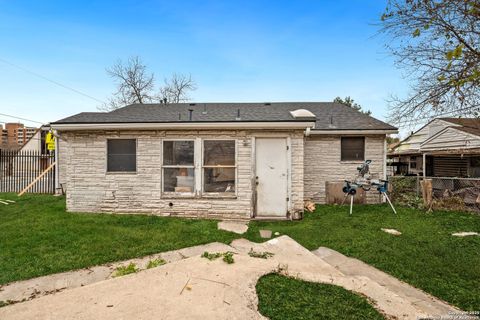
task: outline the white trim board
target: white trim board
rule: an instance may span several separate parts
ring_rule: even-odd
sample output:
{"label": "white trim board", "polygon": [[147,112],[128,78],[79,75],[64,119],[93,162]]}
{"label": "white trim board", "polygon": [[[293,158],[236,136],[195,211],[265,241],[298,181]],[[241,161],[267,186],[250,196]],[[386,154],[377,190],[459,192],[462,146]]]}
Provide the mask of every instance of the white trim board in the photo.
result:
{"label": "white trim board", "polygon": [[51,127],[56,130],[65,131],[90,130],[102,130],[121,129],[128,130],[139,129],[143,130],[148,129],[251,129],[306,129],[314,126],[315,122],[225,122],[203,123],[195,122],[197,123],[97,123],[75,124],[51,124]]}

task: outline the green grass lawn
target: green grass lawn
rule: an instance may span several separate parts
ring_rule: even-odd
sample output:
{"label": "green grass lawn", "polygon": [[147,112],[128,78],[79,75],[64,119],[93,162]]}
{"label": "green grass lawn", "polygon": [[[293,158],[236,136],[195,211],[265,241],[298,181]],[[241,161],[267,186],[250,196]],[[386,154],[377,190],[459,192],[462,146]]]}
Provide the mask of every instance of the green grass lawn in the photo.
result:
{"label": "green grass lawn", "polygon": [[[357,258],[406,282],[465,310],[478,310],[480,305],[480,236],[460,238],[451,236],[451,233],[458,231],[473,231],[480,232],[480,216],[465,213],[451,212],[443,212],[425,213],[414,209],[398,208],[398,215],[394,215],[387,205],[354,206],[353,216],[348,216],[348,207],[336,206],[319,206],[314,213],[307,213],[303,221],[291,222],[251,222],[247,236],[250,240],[261,241],[257,231],[263,228],[289,235],[310,250],[323,246],[331,248],[349,256]],[[379,228],[395,228],[402,232],[402,236],[394,236],[383,232]]]}
{"label": "green grass lawn", "polygon": [[79,214],[65,213],[65,197],[58,197],[27,194],[19,198],[13,194],[0,194],[0,198],[15,200],[15,204],[7,206],[0,204],[0,284],[75,269],[167,251],[216,241],[226,243],[230,242],[237,236],[228,232],[217,230],[217,222],[212,220],[197,220],[139,215]]}
{"label": "green grass lawn", "polygon": [[258,307],[261,314],[273,320],[290,319],[349,319],[353,320],[358,319],[384,319],[384,317],[369,304],[366,299],[338,286],[326,284],[315,283],[303,281],[275,274],[269,274],[260,278],[256,286],[256,289],[259,301]]}
{"label": "green grass lawn", "polygon": [[[354,215],[348,216],[348,207],[334,206],[319,206],[314,213],[307,213],[303,221],[267,222],[251,221],[249,231],[243,236],[254,241],[265,241],[259,238],[258,230],[264,228],[290,236],[310,250],[323,246],[329,247],[346,255],[357,258],[465,310],[478,310],[480,303],[480,237],[453,238],[450,233],[458,231],[480,231],[480,216],[465,213],[451,212],[425,213],[415,209],[398,208],[398,215],[394,216],[389,207],[384,205],[354,206]],[[215,220],[197,220],[139,215],[77,214],[65,213],[65,199],[61,197],[28,195],[18,198],[15,194],[0,194],[0,198],[17,200],[15,204],[7,206],[0,204],[0,284],[115,261],[216,241],[227,243],[240,236],[232,233],[217,230]],[[382,232],[379,228],[395,228],[404,233],[398,237]]]}

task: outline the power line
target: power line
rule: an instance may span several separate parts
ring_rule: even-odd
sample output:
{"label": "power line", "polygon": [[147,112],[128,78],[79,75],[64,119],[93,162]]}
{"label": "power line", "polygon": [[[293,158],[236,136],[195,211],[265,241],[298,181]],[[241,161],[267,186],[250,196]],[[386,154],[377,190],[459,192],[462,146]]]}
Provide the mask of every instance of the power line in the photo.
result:
{"label": "power line", "polygon": [[15,116],[2,113],[0,113],[0,115],[8,117],[17,119],[27,121],[41,124],[45,124],[45,122],[42,122],[29,119]]}
{"label": "power line", "polygon": [[98,99],[71,87],[63,84],[57,81],[53,80],[35,72],[15,64],[8,61],[0,57],[0,61],[10,66],[21,70],[25,72],[30,74],[47,81],[63,88],[71,91],[76,93],[100,103],[105,103],[105,102]]}

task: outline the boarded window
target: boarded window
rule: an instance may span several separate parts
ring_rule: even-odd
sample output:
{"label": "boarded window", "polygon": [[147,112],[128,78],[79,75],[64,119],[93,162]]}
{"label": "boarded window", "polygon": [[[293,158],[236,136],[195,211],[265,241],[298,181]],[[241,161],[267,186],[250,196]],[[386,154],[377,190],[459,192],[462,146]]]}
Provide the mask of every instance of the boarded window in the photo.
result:
{"label": "boarded window", "polygon": [[365,157],[365,137],[341,137],[341,161],[363,161]]}
{"label": "boarded window", "polygon": [[194,141],[190,140],[175,140],[171,141],[163,141],[163,192],[189,193],[193,193],[195,188],[194,183],[195,176],[194,171]]}
{"label": "boarded window", "polygon": [[235,158],[235,140],[205,140],[203,146],[204,147],[203,154],[203,191],[209,193],[231,193],[235,192],[236,165]]}
{"label": "boarded window", "polygon": [[136,172],[136,139],[111,139],[107,141],[107,172]]}

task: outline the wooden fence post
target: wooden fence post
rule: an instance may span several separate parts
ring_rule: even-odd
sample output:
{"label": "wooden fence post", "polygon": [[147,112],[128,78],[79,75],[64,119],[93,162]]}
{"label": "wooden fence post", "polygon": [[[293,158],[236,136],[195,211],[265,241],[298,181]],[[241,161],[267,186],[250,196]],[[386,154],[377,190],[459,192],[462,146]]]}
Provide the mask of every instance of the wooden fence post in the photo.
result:
{"label": "wooden fence post", "polygon": [[423,181],[421,181],[422,190],[422,194],[424,206],[430,210],[432,205],[433,199],[433,194],[432,179],[423,179]]}

